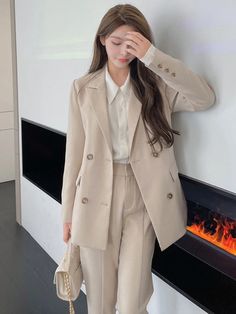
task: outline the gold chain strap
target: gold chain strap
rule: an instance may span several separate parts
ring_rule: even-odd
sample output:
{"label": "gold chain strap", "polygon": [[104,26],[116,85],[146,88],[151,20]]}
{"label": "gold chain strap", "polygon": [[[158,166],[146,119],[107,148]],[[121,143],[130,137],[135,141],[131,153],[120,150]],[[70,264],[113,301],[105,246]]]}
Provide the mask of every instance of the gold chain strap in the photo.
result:
{"label": "gold chain strap", "polygon": [[75,312],[71,298],[71,293],[69,281],[69,277],[67,273],[65,271],[64,276],[64,281],[67,292],[69,304],[69,313],[71,314],[75,314]]}

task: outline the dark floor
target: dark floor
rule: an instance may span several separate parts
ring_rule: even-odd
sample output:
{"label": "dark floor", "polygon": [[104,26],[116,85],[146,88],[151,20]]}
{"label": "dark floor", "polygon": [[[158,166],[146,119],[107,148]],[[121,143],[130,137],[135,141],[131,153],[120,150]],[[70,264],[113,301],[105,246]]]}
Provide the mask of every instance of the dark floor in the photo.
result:
{"label": "dark floor", "polygon": [[[16,222],[15,213],[15,181],[11,181],[0,184],[0,280],[0,314],[62,314],[69,313],[68,302],[60,300],[57,296],[53,279],[54,273],[57,265],[52,259],[30,235],[27,231]],[[79,298],[74,304],[76,313],[87,314],[87,309],[86,296],[81,290]]]}

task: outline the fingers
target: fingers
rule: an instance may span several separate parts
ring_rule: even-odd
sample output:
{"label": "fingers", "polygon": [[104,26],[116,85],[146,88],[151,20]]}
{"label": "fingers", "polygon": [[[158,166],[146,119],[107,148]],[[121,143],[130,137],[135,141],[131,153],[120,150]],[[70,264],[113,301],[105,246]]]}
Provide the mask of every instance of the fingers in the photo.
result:
{"label": "fingers", "polygon": [[132,49],[137,50],[138,46],[138,44],[132,41],[128,41],[130,40],[126,41],[127,47],[127,49]]}
{"label": "fingers", "polygon": [[70,238],[70,233],[66,233],[68,234],[64,234],[63,236],[63,240],[66,244]]}
{"label": "fingers", "polygon": [[146,39],[147,38],[143,37],[143,35],[137,32],[127,32],[126,37],[127,38],[131,40],[137,44],[142,44]]}
{"label": "fingers", "polygon": [[126,50],[127,52],[132,54],[138,58],[142,58],[146,53],[151,44],[148,39],[145,38],[141,33],[132,31],[134,32],[127,32],[125,36],[126,38],[126,42],[127,46]]}
{"label": "fingers", "polygon": [[70,238],[71,234],[71,223],[65,223],[63,227],[63,241],[67,243]]}
{"label": "fingers", "polygon": [[70,235],[67,235],[63,236],[63,240],[66,244],[67,243],[70,237],[68,236]]}

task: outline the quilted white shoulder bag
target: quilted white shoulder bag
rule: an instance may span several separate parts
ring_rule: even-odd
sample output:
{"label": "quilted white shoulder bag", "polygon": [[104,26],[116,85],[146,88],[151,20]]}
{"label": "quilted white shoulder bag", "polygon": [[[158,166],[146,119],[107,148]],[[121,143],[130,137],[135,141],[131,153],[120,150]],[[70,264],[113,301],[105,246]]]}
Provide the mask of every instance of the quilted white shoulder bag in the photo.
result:
{"label": "quilted white shoulder bag", "polygon": [[71,243],[71,237],[67,243],[67,248],[65,254],[62,259],[55,271],[54,276],[53,282],[56,286],[56,290],[57,296],[61,299],[69,302],[69,306],[70,314],[75,314],[75,312],[72,301],[74,301],[78,298],[83,280],[83,276],[80,257],[80,247],[76,246]]}

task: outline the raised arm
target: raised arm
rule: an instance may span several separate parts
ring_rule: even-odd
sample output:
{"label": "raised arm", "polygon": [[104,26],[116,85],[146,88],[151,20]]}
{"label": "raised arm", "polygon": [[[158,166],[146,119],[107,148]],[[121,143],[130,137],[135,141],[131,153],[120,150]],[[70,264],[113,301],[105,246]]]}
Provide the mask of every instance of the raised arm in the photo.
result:
{"label": "raised arm", "polygon": [[159,49],[152,45],[151,45],[144,57],[140,60],[144,62],[145,66],[152,70],[156,74],[166,83],[165,93],[169,101],[170,108],[172,112],[181,111],[198,111],[207,109],[215,103],[216,97],[212,87],[208,84],[204,78],[195,73],[190,69],[181,61],[163,52]]}

